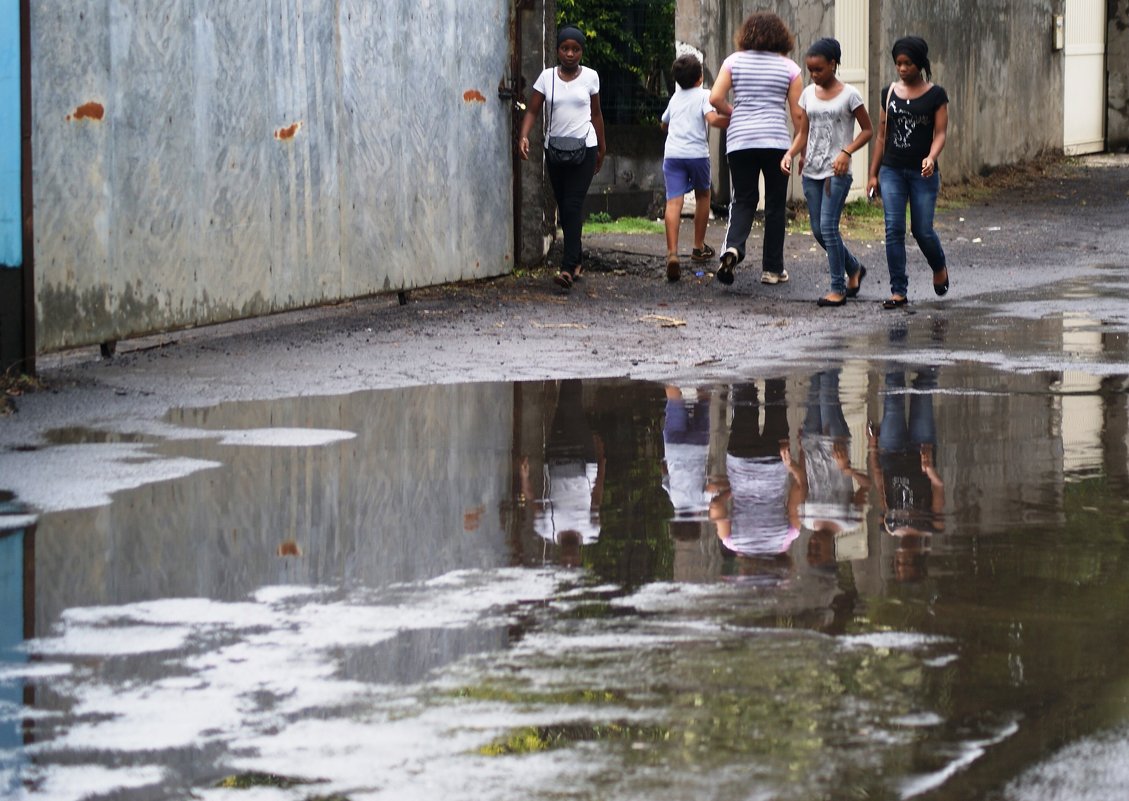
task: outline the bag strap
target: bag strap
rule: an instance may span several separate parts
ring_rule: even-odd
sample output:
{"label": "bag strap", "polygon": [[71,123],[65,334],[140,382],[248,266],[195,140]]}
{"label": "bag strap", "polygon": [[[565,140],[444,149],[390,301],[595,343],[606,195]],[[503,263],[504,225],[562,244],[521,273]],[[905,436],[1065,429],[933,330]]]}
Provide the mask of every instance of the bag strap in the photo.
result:
{"label": "bag strap", "polygon": [[552,123],[553,107],[555,104],[555,86],[557,78],[557,67],[553,66],[553,81],[552,85],[548,119],[548,126],[545,135],[546,142],[551,134]]}

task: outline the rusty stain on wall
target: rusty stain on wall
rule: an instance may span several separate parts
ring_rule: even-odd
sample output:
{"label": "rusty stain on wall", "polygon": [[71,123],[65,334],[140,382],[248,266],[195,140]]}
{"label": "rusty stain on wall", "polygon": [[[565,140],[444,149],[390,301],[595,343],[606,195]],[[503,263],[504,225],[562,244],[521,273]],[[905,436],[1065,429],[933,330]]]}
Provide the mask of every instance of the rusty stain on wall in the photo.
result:
{"label": "rusty stain on wall", "polygon": [[105,113],[105,109],[103,105],[99,103],[91,101],[78,106],[72,113],[66,116],[67,121],[88,119],[96,121],[100,121],[104,119]]}
{"label": "rusty stain on wall", "polygon": [[463,528],[465,532],[474,532],[479,530],[481,526],[483,516],[485,515],[486,510],[484,505],[478,505],[478,506],[464,510]]}
{"label": "rusty stain on wall", "polygon": [[464,102],[474,102],[485,103],[486,99],[481,92],[476,89],[470,89],[464,92],[463,96]]}
{"label": "rusty stain on wall", "polygon": [[288,539],[279,544],[277,551],[278,557],[297,557],[302,555],[301,548],[294,539]]}
{"label": "rusty stain on wall", "polygon": [[293,139],[302,125],[300,121],[292,124],[286,127],[278,129],[274,134],[274,138],[278,140],[288,140]]}

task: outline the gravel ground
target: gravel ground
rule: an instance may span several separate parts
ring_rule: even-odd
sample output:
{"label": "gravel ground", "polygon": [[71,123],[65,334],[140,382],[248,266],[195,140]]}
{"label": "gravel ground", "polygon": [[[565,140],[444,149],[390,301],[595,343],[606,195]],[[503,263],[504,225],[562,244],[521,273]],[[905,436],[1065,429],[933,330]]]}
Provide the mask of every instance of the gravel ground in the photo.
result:
{"label": "gravel ground", "polygon": [[[722,288],[709,273],[695,277],[685,257],[683,281],[666,282],[662,235],[587,236],[587,276],[568,294],[551,284],[549,269],[485,281],[412,291],[405,306],[393,295],[123,342],[112,359],[100,359],[97,347],[43,356],[38,364],[44,390],[12,398],[10,413],[0,418],[0,447],[32,447],[51,429],[70,426],[127,427],[158,419],[175,406],[206,406],[226,401],[344,393],[364,389],[450,382],[610,376],[698,380],[751,374],[768,366],[825,357],[843,338],[881,330],[896,318],[943,320],[959,325],[962,315],[991,315],[1005,326],[1011,304],[1029,303],[1036,296],[1053,307],[1058,284],[1104,268],[1129,276],[1129,156],[1104,156],[1001,171],[981,182],[951,190],[936,222],[949,259],[952,290],[943,300],[933,297],[927,265],[910,243],[910,309],[884,312],[877,303],[889,293],[882,242],[856,234],[848,243],[870,270],[859,299],[840,309],[818,309],[814,301],[827,290],[826,261],[810,236],[794,228],[787,238],[785,258],[792,280],[771,287],[759,283],[759,229],[750,242],[750,259],[738,267],[735,285]],[[725,229],[713,223],[707,240],[719,250]],[[689,251],[689,224],[685,223],[681,243]]]}

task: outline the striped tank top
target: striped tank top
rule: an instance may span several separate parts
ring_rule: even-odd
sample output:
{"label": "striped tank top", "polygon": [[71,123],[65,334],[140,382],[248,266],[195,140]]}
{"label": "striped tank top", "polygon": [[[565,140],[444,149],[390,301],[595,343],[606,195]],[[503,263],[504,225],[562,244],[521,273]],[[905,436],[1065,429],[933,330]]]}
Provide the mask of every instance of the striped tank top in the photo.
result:
{"label": "striped tank top", "polygon": [[727,151],[756,148],[789,149],[791,142],[788,125],[787,97],[790,84],[800,73],[800,68],[795,62],[783,55],[764,51],[737,51],[726,58],[722,65],[722,70],[729,70],[732,83],[733,113],[726,135]]}

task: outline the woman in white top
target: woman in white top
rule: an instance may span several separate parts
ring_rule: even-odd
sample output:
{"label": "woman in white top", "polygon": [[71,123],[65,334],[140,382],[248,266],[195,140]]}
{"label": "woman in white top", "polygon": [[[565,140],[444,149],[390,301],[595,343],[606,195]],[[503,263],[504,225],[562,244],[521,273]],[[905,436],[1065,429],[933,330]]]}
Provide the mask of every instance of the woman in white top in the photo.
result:
{"label": "woman in white top", "polygon": [[[840,218],[852,183],[851,156],[864,147],[873,135],[872,124],[860,94],[854,87],[840,81],[836,73],[841,59],[841,46],[834,38],[822,38],[811,45],[806,56],[806,65],[812,80],[800,97],[800,120],[793,143],[781,161],[781,170],[786,175],[791,175],[793,158],[799,155],[802,169],[802,181],[813,236],[827,254],[831,283],[830,292],[817,301],[819,306],[837,307],[845,305],[846,299],[857,295],[867,271],[848,250],[840,235]],[[861,131],[855,135],[856,121]]]}
{"label": "woman in white top", "polygon": [[[788,178],[779,169],[780,161],[793,141],[788,129],[789,112],[798,127],[798,100],[802,90],[799,66],[786,55],[794,48],[794,37],[780,17],[772,12],[756,12],[746,19],[736,37],[737,50],[724,61],[711,91],[710,101],[719,114],[730,116],[726,139],[727,155],[732,181],[732,195],[728,228],[716,278],[723,284],[733,284],[735,265],[744,259],[746,243],[759,201],[758,176],[763,175],[765,187],[765,230],[762,253],[762,283],[776,284],[789,280],[783,262]],[[727,98],[732,89],[733,103]]]}
{"label": "woman in white top", "polygon": [[583,219],[583,203],[594,175],[601,169],[605,153],[605,132],[599,94],[600,84],[598,73],[580,64],[585,44],[584,34],[576,27],[566,26],[559,30],[557,38],[558,65],[544,70],[535,82],[521,128],[518,146],[520,158],[529,159],[529,135],[543,107],[548,100],[549,129],[545,137],[561,137],[584,138],[586,146],[586,155],[580,164],[554,164],[546,160],[546,167],[554,193],[563,234],[563,252],[561,268],[554,281],[567,290],[581,275],[581,234]]}

